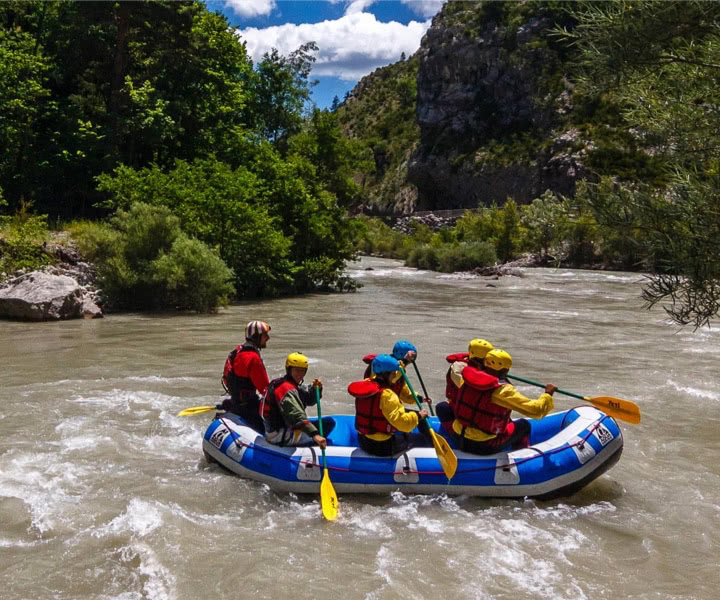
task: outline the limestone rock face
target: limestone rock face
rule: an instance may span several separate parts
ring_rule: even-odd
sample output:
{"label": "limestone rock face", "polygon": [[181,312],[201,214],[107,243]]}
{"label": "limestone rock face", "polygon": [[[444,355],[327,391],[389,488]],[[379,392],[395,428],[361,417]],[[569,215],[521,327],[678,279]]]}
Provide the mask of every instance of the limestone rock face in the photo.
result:
{"label": "limestone rock face", "polygon": [[418,209],[464,208],[503,202],[511,196],[520,204],[529,202],[548,189],[564,195],[574,195],[575,182],[587,175],[583,166],[582,140],[566,124],[566,115],[572,111],[571,87],[564,77],[564,58],[549,34],[562,17],[550,10],[526,17],[519,25],[486,12],[503,3],[450,3],[434,20],[422,41],[418,56],[416,113],[421,139],[408,164],[408,180],[418,188]]}
{"label": "limestone rock face", "polygon": [[63,275],[56,275],[40,271],[35,271],[8,281],[7,287],[0,289],[0,317],[22,320],[39,321],[79,318],[93,318],[102,317],[102,312],[84,288],[73,278]]}

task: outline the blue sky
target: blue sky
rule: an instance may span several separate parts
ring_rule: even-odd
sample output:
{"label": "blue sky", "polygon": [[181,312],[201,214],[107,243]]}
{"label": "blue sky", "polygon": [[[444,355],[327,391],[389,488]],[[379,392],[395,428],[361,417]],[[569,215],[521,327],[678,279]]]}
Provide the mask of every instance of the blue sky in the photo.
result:
{"label": "blue sky", "polygon": [[437,13],[445,0],[205,0],[210,9],[222,12],[232,25],[236,25],[254,61],[259,60],[265,52],[274,47],[285,56],[306,42],[315,41],[320,47],[311,77],[319,83],[313,90],[313,99],[319,107],[324,108],[330,105],[336,94],[341,100],[360,78],[377,68],[398,61],[403,52],[408,56],[416,51],[433,15]]}

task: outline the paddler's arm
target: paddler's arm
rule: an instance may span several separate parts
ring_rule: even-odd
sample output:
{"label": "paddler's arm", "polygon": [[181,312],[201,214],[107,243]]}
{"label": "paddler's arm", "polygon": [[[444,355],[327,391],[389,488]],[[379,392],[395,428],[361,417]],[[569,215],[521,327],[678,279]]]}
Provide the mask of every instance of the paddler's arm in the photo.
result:
{"label": "paddler's arm", "polygon": [[500,406],[516,411],[527,417],[536,419],[543,418],[555,407],[551,393],[543,393],[536,399],[529,398],[520,393],[512,384],[504,384],[495,390],[492,395],[492,401]]}
{"label": "paddler's arm", "polygon": [[461,361],[457,361],[452,363],[450,369],[450,377],[455,386],[459,388],[463,385],[464,381],[462,376],[462,372],[464,368],[468,366],[465,362]]}
{"label": "paddler's arm", "polygon": [[280,411],[286,424],[290,428],[299,429],[310,436],[320,435],[315,425],[309,421],[297,389],[292,389],[287,392],[279,405]]}
{"label": "paddler's arm", "polygon": [[[380,403],[380,407],[383,414],[390,424],[398,430],[406,433],[411,431],[418,425],[419,419],[418,415],[421,414],[414,411],[406,411],[397,395],[391,389],[384,389],[381,396]],[[422,411],[427,415],[427,410]]]}

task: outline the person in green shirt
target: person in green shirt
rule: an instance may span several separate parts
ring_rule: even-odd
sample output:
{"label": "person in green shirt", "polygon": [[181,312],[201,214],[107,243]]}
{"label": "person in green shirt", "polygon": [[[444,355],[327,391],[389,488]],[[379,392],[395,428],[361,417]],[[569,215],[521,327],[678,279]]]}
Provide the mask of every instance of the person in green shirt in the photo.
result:
{"label": "person in green shirt", "polygon": [[288,355],[285,363],[286,375],[271,381],[260,408],[265,428],[265,439],[270,443],[282,446],[298,446],[317,445],[324,449],[327,445],[327,437],[335,427],[335,421],[330,417],[323,418],[323,430],[325,437],[320,435],[315,423],[309,420],[305,409],[318,403],[315,393],[317,387],[322,394],[322,381],[318,378],[314,379],[311,385],[303,385],[303,381],[308,369],[309,362],[306,356],[296,352]]}

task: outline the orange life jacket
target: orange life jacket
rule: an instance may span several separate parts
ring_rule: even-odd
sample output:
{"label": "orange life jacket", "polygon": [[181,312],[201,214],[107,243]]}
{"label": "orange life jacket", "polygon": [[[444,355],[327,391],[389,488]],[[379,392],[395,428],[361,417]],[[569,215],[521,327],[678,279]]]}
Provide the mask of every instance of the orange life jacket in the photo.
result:
{"label": "orange life jacket", "polygon": [[348,387],[348,393],[354,397],[356,410],[355,425],[356,429],[360,434],[367,435],[381,433],[391,434],[397,431],[383,415],[380,405],[381,394],[386,388],[374,379],[366,379],[351,383]]}
{"label": "orange life jacket", "polygon": [[511,410],[491,402],[493,391],[507,382],[469,365],[461,372],[464,382],[458,392],[454,408],[456,418],[464,428],[472,427],[489,434],[495,435],[504,432],[510,420]]}

